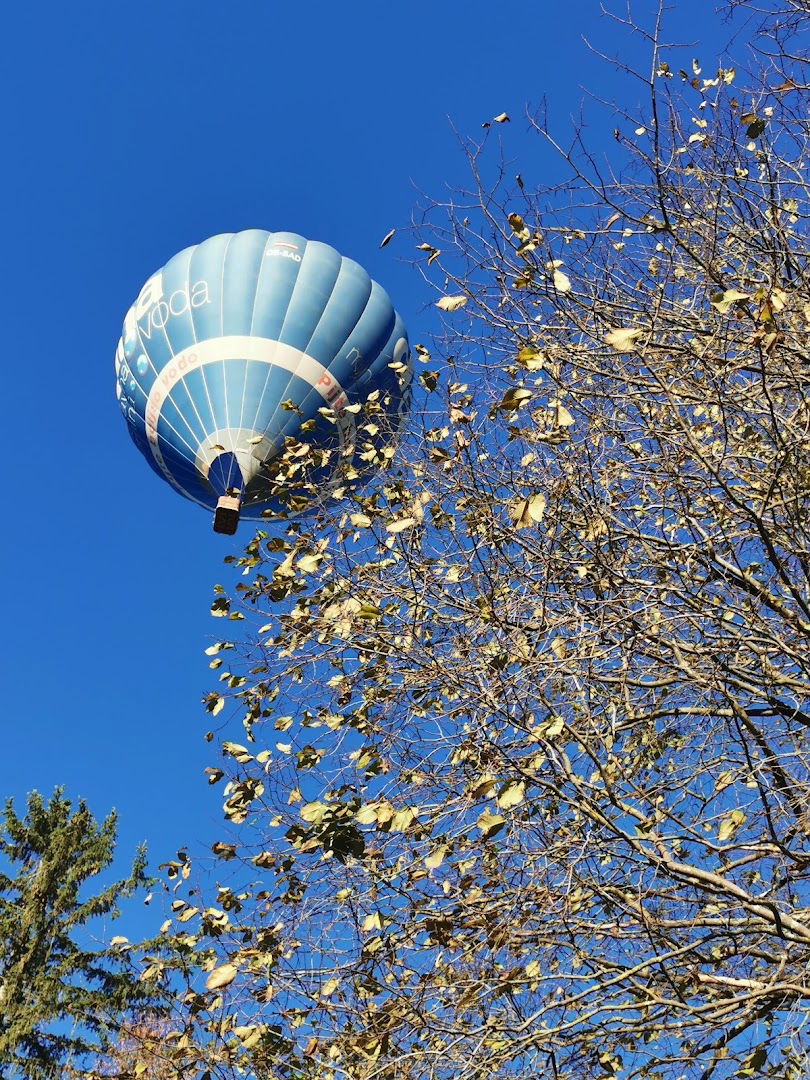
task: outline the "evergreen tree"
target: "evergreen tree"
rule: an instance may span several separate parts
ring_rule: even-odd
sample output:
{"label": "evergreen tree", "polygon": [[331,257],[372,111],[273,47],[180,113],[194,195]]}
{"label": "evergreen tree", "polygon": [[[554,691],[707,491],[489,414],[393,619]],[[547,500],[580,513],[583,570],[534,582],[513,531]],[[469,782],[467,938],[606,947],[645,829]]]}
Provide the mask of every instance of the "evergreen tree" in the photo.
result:
{"label": "evergreen tree", "polygon": [[99,916],[117,916],[119,898],[130,896],[145,883],[145,852],[139,848],[127,877],[88,895],[84,885],[112,863],[116,834],[116,816],[113,811],[99,825],[83,801],[74,809],[59,787],[47,802],[35,791],[28,796],[26,817],[19,817],[8,799],[0,831],[0,852],[7,863],[0,872],[0,1077],[43,1080],[72,1073],[81,1075],[83,1064],[113,1041],[135,1008],[159,1009],[160,990],[152,982],[140,982],[120,942],[93,949],[85,926]]}

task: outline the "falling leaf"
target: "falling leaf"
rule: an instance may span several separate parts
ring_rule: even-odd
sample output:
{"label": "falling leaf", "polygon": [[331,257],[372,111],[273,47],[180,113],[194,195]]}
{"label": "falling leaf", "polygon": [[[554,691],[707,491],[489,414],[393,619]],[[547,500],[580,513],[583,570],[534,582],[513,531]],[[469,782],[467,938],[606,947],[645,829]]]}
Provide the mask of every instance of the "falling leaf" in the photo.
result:
{"label": "falling leaf", "polygon": [[455,296],[445,296],[436,302],[436,306],[444,311],[451,312],[463,307],[467,302],[468,298],[466,296],[459,295]]}
{"label": "falling leaf", "polygon": [[644,332],[640,329],[636,328],[615,328],[605,335],[605,343],[614,347],[619,353],[624,353],[633,351],[633,342]]}
{"label": "falling leaf", "polygon": [[205,984],[206,988],[210,990],[218,989],[227,986],[234,980],[238,972],[238,968],[229,962],[216,967],[211,971],[206,979]]}
{"label": "falling leaf", "polygon": [[510,122],[510,117],[504,112],[493,118],[493,122],[497,123],[501,123]]}
{"label": "falling leaf", "polygon": [[392,228],[384,237],[380,243],[379,247],[382,248],[388,244],[395,234],[396,230],[395,228]]}

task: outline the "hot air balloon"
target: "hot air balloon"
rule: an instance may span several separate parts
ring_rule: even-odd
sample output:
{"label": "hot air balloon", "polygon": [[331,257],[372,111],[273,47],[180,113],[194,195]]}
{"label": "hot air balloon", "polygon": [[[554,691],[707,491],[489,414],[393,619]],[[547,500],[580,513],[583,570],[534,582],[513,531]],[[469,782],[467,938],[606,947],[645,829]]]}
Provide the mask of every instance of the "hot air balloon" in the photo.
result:
{"label": "hot air balloon", "polygon": [[355,262],[326,245],[292,233],[251,230],[214,236],[182,251],[148,279],[125,318],[115,357],[117,397],[131,436],[153,469],[183,496],[214,511],[214,530],[232,535],[241,515],[254,521],[272,515],[291,516],[359,486],[391,457],[393,443],[409,407],[411,370],[407,333],[386,292]]}

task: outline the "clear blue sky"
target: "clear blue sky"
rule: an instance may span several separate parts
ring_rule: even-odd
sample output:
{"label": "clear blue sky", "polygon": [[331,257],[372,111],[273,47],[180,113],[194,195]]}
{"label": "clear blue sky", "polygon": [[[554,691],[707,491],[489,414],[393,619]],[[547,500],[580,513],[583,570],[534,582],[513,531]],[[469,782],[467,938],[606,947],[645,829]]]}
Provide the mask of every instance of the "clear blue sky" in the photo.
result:
{"label": "clear blue sky", "polygon": [[[201,771],[217,755],[201,738],[208,724],[198,700],[215,685],[202,650],[223,630],[208,614],[213,582],[230,580],[221,558],[249,540],[248,525],[233,539],[212,534],[209,517],[158,481],[129,441],[113,393],[113,355],[123,315],[145,278],[178,250],[211,234],[248,227],[293,230],[331,244],[360,262],[389,290],[417,342],[430,336],[435,312],[408,260],[414,243],[402,232],[382,251],[378,243],[389,228],[406,226],[419,189],[441,195],[444,186],[465,183],[465,165],[452,130],[479,136],[482,122],[506,110],[513,121],[496,129],[529,185],[553,165],[528,129],[524,110],[547,96],[552,121],[564,136],[588,85],[606,99],[634,103],[640,91],[586,51],[581,34],[608,53],[634,48],[600,17],[598,1],[401,0],[397,3],[253,0],[144,0],[140,3],[28,1],[6,11],[0,70],[5,111],[0,197],[5,215],[0,281],[4,314],[3,500],[2,739],[0,796],[21,799],[31,788],[85,797],[98,817],[119,808],[121,857],[144,839],[155,862],[171,857],[180,843],[208,844],[218,836],[219,806]],[[730,31],[700,0],[680,0],[670,18],[670,38],[699,42],[692,51],[711,67]],[[591,108],[591,145],[609,151],[613,124],[608,114]]]}

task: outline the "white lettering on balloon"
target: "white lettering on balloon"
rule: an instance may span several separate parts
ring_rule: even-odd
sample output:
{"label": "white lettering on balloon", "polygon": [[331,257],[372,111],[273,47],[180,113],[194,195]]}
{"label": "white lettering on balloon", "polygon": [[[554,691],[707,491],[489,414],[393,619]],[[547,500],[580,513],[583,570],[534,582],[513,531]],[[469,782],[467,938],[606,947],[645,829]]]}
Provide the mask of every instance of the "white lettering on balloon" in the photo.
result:
{"label": "white lettering on balloon", "polygon": [[167,298],[163,299],[162,288],[155,301],[155,291],[150,292],[151,305],[143,306],[140,296],[136,304],[136,314],[139,329],[143,339],[150,340],[154,330],[164,330],[170,318],[185,314],[193,308],[198,308],[211,302],[208,281],[200,280],[193,284],[189,284],[174,291]]}
{"label": "white lettering on balloon", "polygon": [[297,263],[302,262],[302,256],[295,252],[285,248],[271,248],[266,251],[266,256],[275,256],[290,259]]}

